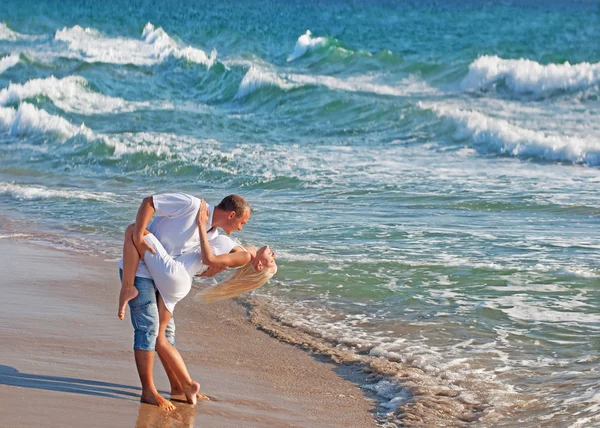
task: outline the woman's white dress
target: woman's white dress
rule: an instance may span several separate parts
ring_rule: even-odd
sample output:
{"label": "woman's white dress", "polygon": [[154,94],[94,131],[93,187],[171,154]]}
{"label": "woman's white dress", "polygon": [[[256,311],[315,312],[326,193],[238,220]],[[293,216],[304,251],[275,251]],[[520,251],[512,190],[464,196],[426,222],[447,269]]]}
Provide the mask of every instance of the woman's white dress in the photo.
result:
{"label": "woman's white dress", "polygon": [[[202,263],[201,251],[199,249],[186,253],[174,258],[168,254],[158,239],[152,234],[148,234],[144,238],[149,245],[153,247],[156,253],[146,252],[144,256],[144,261],[151,275],[156,287],[160,293],[167,309],[172,313],[177,302],[186,296],[190,291],[194,275],[205,271],[208,267]],[[227,254],[235,247],[240,245],[226,235],[219,235],[209,241],[211,249],[215,255]]]}

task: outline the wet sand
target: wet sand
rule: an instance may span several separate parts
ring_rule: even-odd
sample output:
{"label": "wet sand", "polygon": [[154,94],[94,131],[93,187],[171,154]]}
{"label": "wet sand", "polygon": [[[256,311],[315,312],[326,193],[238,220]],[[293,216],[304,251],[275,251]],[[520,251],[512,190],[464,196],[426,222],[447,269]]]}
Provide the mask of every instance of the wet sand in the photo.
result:
{"label": "wet sand", "polygon": [[[248,320],[245,308],[234,302],[223,302],[201,307],[190,295],[176,307],[177,343],[192,376],[201,383],[201,391],[216,400],[194,406],[176,402],[177,410],[169,413],[139,402],[140,386],[134,364],[132,346],[132,328],[127,314],[125,322],[116,318],[116,300],[119,286],[115,262],[108,262],[96,257],[51,249],[13,240],[0,240],[0,345],[0,425],[14,427],[48,426],[127,427],[137,426],[268,427],[376,427],[372,412],[375,404],[364,395],[353,380],[352,369],[317,360],[296,347],[282,343],[258,330]],[[155,377],[158,388],[168,397],[168,381],[156,357]]]}

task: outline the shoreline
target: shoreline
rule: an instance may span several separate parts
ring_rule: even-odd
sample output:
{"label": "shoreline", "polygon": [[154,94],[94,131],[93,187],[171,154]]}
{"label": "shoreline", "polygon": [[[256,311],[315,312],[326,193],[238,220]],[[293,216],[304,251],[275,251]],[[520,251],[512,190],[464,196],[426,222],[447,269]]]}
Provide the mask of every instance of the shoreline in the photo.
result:
{"label": "shoreline", "polygon": [[[120,322],[116,316],[116,299],[119,287],[116,264],[94,256],[44,247],[14,239],[2,239],[0,243],[0,265],[3,277],[0,283],[4,296],[0,305],[3,328],[0,337],[3,343],[0,366],[0,406],[6,426],[74,426],[85,420],[87,426],[170,426],[175,420],[185,426],[310,427],[375,427],[375,402],[363,392],[349,371],[278,340],[259,330],[250,322],[246,309],[236,302],[228,301],[200,306],[191,295],[178,304],[175,316],[177,328],[177,343],[192,376],[201,383],[201,391],[216,399],[193,407],[179,402],[173,413],[162,412],[153,406],[139,403],[139,382],[133,359],[131,325],[128,319]],[[155,378],[158,389],[164,393],[168,388],[168,381],[156,357]]]}

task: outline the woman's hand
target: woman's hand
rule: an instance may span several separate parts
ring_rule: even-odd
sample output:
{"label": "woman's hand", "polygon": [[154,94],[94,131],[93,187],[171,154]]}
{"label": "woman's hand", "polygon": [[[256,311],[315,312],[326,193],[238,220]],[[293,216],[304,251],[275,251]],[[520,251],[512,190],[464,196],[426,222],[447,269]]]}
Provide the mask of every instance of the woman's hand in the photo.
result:
{"label": "woman's hand", "polygon": [[199,227],[205,226],[208,221],[209,217],[208,207],[205,201],[203,200],[202,199],[198,213],[197,219]]}

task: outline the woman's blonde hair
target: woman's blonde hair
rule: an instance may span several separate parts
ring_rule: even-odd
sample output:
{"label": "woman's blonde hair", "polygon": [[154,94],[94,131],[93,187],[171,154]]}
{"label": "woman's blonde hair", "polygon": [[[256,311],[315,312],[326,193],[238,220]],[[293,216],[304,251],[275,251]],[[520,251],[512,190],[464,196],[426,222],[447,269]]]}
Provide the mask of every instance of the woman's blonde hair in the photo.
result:
{"label": "woman's blonde hair", "polygon": [[255,270],[251,262],[235,270],[232,276],[208,290],[202,291],[199,295],[199,300],[203,303],[210,303],[235,297],[258,288],[265,284],[277,271],[277,265],[270,268],[264,268],[260,271]]}

